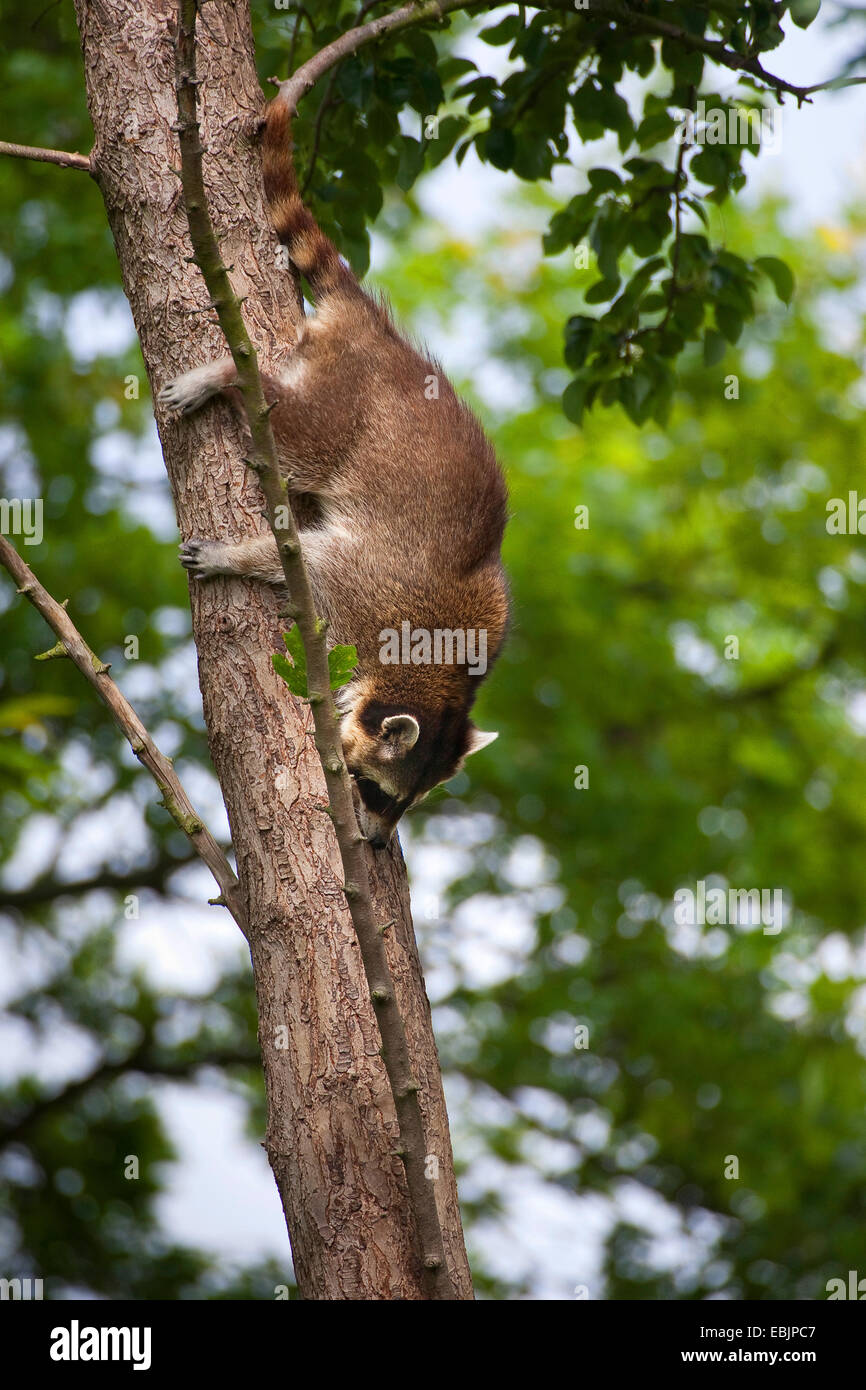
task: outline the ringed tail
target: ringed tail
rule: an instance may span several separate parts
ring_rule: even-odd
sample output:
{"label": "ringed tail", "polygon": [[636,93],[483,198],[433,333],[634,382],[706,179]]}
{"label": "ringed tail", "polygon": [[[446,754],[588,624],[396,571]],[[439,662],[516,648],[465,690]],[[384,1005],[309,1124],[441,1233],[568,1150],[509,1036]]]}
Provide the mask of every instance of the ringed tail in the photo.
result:
{"label": "ringed tail", "polygon": [[321,230],[301,199],[291,151],[291,116],[288,106],[278,98],[270,103],[266,114],[262,140],[264,187],[272,218],[278,238],[287,248],[291,260],[308,282],[317,298],[341,291],[358,293],[359,287],[354,275],[341,259],[336,247]]}

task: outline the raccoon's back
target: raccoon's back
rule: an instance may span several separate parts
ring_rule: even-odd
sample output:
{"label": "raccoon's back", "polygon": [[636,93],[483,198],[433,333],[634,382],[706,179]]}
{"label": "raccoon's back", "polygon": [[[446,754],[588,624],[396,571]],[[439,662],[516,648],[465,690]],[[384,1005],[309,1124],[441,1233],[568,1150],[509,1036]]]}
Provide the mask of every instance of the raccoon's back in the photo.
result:
{"label": "raccoon's back", "polygon": [[434,378],[437,395],[424,394],[435,366],[411,352],[390,354],[362,406],[363,423],[351,472],[354,483],[352,490],[368,522],[398,553],[425,555],[430,564],[464,575],[499,556],[507,515],[507,488],[494,449],[472,411],[459,399],[444,374]]}

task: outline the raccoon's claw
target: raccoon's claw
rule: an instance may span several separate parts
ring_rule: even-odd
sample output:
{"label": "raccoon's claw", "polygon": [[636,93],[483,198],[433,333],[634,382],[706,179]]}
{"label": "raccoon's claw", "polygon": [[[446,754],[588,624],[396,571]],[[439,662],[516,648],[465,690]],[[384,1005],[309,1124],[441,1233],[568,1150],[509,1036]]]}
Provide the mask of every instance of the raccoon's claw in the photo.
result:
{"label": "raccoon's claw", "polygon": [[197,580],[205,580],[223,572],[219,564],[219,555],[222,548],[220,542],[202,539],[193,538],[180,545],[179,551],[181,564]]}

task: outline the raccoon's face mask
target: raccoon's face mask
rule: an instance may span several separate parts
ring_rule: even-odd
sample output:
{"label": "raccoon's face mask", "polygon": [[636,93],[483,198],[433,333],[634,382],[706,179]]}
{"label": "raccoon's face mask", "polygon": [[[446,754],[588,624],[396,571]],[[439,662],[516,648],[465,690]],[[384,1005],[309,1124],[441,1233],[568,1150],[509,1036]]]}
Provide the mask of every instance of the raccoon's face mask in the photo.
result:
{"label": "raccoon's face mask", "polygon": [[361,829],[374,848],[387,845],[402,814],[423,799],[432,788],[458,773],[465,758],[495,740],[497,733],[483,733],[474,726],[463,711],[439,711],[434,714],[400,712],[371,701],[363,710],[354,710],[344,719],[341,730],[345,760],[356,785],[359,801],[358,810]]}

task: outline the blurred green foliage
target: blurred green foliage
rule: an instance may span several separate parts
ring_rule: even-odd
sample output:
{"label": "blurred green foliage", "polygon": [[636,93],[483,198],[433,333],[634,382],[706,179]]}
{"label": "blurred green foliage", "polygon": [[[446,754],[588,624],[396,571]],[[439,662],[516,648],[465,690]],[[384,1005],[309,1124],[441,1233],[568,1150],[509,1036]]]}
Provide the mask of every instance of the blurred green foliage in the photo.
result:
{"label": "blurred green foliage", "polygon": [[[801,280],[796,310],[785,313],[767,295],[735,361],[708,369],[698,352],[684,362],[681,398],[668,428],[636,430],[616,412],[569,429],[558,410],[558,320],[579,279],[567,256],[553,266],[519,254],[533,232],[506,231],[480,252],[442,239],[389,264],[387,280],[402,315],[436,322],[445,342],[470,308],[486,326],[482,355],[517,375],[499,386],[502,398],[528,398],[526,409],[493,411],[493,434],[509,471],[512,513],[505,549],[515,600],[514,635],[481,699],[480,722],[501,731],[500,741],[471,768],[470,810],[487,810],[494,828],[452,890],[454,901],[504,891],[515,844],[523,835],[541,844],[561,901],[536,919],[537,942],[523,969],[492,989],[456,988],[446,1003],[460,1015],[440,1043],[447,1066],[451,1037],[461,1073],[512,1098],[522,1087],[553,1091],[569,1103],[555,1138],[579,1135],[574,1116],[596,1116],[608,1136],[599,1149],[575,1144],[581,1160],[557,1184],[609,1193],[628,1174],[684,1209],[706,1208],[730,1218],[707,1281],[658,1274],[636,1237],[609,1242],[608,1297],[701,1296],[717,1285],[740,1297],[819,1297],[833,1270],[856,1266],[864,1225],[863,931],[866,908],[863,879],[866,567],[861,536],[827,534],[827,501],[856,489],[866,436],[857,358],[863,335],[852,300],[863,255],[863,219],[797,246],[783,237],[774,206],[726,222],[731,241],[745,252],[780,244]],[[793,914],[778,936],[735,927],[677,930],[670,905],[676,889],[703,880],[736,887],[784,888]],[[489,1140],[514,1157],[536,1124],[531,1112]],[[574,1050],[575,1024],[589,1026],[589,1050]],[[725,1178],[725,1155],[739,1156],[739,1182]],[[827,344],[845,331],[852,356]]]}
{"label": "blurred green foliage", "polygon": [[[480,125],[445,125],[419,158],[395,113],[435,108],[429,40],[420,35],[341,69],[298,127],[311,199],[345,250],[363,263],[368,223],[383,204],[384,283],[402,319],[466,364],[460,387],[475,399],[509,471],[512,517],[506,543],[516,611],[512,640],[482,697],[479,720],[502,738],[410,823],[414,841],[464,844],[445,909],[421,935],[425,961],[449,965],[434,993],[440,1048],[452,1084],[475,1100],[460,1114],[456,1155],[470,1178],[479,1152],[516,1171],[529,1166],[562,1195],[597,1193],[612,1214],[599,1297],[823,1297],[826,1280],[859,1265],[864,1215],[863,890],[866,564],[858,535],[828,535],[826,502],[855,488],[866,441],[858,368],[863,218],[795,243],[784,235],[779,209],[708,211],[707,244],[747,268],[772,255],[795,271],[798,290],[788,309],[772,290],[782,270],[754,280],[754,312],[722,362],[690,333],[668,424],[635,427],[633,401],[572,424],[562,414],[564,321],[570,371],[593,273],[564,248],[541,260],[538,235],[563,209],[537,188],[514,196],[501,230],[468,245],[417,211],[410,189],[416,175],[468,134],[488,162],[532,178],[485,129],[524,131],[518,86],[487,91]],[[44,1276],[49,1297],[78,1288],[115,1298],[271,1297],[287,1272],[268,1263],[244,1270],[167,1237],[157,1217],[172,1151],[155,1103],[162,1080],[193,1086],[205,1075],[248,1104],[251,1133],[261,1133],[262,1101],[249,970],[227,966],[213,988],[172,990],[123,958],[128,893],[164,917],[203,881],[187,877],[186,848],[102,709],[64,663],[32,664],[50,642],[44,624],[6,585],[0,586],[3,632],[0,672],[0,849],[11,866],[0,886],[0,950],[15,963],[6,1016],[10,1057],[37,1056],[31,1076],[9,1069],[0,1101],[0,1274]],[[97,190],[80,174],[5,159],[0,164],[2,495],[45,498],[45,543],[21,550],[72,613],[182,772],[202,778],[207,762],[186,607],[139,353],[118,315],[119,279]],[[4,137],[86,151],[89,140],[72,12],[61,5],[34,24],[30,7],[11,5],[1,63]],[[670,909],[674,892],[699,880],[785,891],[791,918],[776,937],[755,928],[677,928]],[[668,1204],[688,1231],[713,1230],[697,1263],[666,1262],[618,1199],[628,1183]],[[471,907],[495,924],[516,908],[529,930],[511,965],[484,987],[465,966]],[[470,1244],[505,1215],[498,1184],[474,1178],[466,1211]],[[262,15],[261,72],[285,71],[288,16]],[[477,1250],[478,1288],[489,1297],[531,1296],[531,1285],[488,1268]],[[448,90],[467,75],[441,61],[437,70]],[[79,1057],[71,1080],[61,1063],[73,1040]],[[586,1282],[582,1248],[575,1248],[573,1284]],[[295,57],[305,57],[312,39],[300,23]],[[534,853],[542,886],[518,869]],[[549,44],[573,42],[572,15]],[[600,216],[614,185],[596,179]],[[128,635],[139,638],[139,660],[123,659]],[[123,1174],[128,1155],[139,1157],[140,1179]],[[532,1219],[518,1233],[523,1249],[533,1248]],[[728,6],[735,16],[785,7]],[[128,377],[141,381],[144,398],[128,398]]]}

